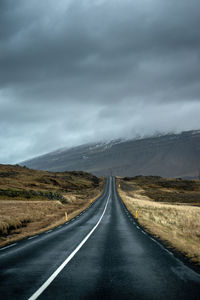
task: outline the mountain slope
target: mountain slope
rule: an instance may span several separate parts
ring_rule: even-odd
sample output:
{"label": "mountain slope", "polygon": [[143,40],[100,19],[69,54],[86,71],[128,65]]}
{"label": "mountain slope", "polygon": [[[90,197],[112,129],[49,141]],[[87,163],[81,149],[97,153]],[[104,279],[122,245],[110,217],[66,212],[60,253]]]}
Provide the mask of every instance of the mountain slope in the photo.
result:
{"label": "mountain slope", "polygon": [[54,171],[75,170],[82,170],[93,173],[97,175],[110,175],[110,174],[122,176],[149,175],[158,175],[166,177],[197,177],[200,167],[200,131],[189,131],[178,134],[172,134],[156,137],[152,137],[136,140],[117,140],[106,143],[94,144],[88,144],[73,148],[60,150],[23,162],[27,167]]}

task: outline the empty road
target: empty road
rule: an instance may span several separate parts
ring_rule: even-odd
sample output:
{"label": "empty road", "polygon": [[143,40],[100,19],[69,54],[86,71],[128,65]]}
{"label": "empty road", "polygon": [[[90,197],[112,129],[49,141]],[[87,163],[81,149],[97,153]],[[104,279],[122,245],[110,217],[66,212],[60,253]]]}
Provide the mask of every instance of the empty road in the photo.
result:
{"label": "empty road", "polygon": [[25,299],[29,300],[38,299],[126,299],[200,299],[200,276],[182,263],[171,253],[147,234],[139,227],[124,206],[117,193],[114,178],[108,178],[103,195],[88,209],[71,221],[50,231],[18,242],[9,246],[0,249],[0,299]]}

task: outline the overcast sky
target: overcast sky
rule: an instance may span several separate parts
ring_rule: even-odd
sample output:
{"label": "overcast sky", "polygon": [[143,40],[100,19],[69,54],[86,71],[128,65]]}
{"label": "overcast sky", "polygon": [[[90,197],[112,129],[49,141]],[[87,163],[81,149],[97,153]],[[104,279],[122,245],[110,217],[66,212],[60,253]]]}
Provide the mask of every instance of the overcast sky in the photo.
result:
{"label": "overcast sky", "polygon": [[64,0],[0,0],[0,163],[15,163],[63,147],[68,147],[98,140],[150,135],[159,132],[179,132],[185,130],[200,129],[200,0]]}

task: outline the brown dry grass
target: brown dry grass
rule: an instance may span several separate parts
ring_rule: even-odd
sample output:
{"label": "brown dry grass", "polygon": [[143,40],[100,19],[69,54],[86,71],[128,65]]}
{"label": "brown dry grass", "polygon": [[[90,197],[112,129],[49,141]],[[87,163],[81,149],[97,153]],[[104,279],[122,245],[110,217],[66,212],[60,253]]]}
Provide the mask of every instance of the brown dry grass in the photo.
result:
{"label": "brown dry grass", "polygon": [[[144,191],[141,186],[135,186],[135,190],[131,189],[134,187],[129,186],[129,191],[120,189],[119,190],[120,195],[129,211],[135,216],[136,210],[138,211],[138,222],[148,230],[149,232],[165,241],[170,246],[187,256],[192,261],[200,264],[200,207],[186,204],[175,203],[173,200],[171,205],[168,198],[168,203],[154,201],[154,200],[145,195]],[[158,190],[154,193],[158,194]],[[122,185],[123,186],[122,179],[121,181]],[[133,185],[131,181],[130,185]]]}
{"label": "brown dry grass", "polygon": [[124,178],[121,182],[122,188],[127,191],[130,196],[134,196],[134,193],[139,190],[141,194],[150,198],[155,201],[160,202],[167,202],[172,204],[183,203],[187,203],[187,204],[200,206],[200,180],[184,180],[173,178],[164,178],[156,176],[137,176],[132,178]]}
{"label": "brown dry grass", "polygon": [[77,199],[75,204],[63,204],[59,201],[22,201],[16,200],[4,201],[0,201],[0,246],[4,246],[14,241],[40,233],[53,228],[66,222],[65,213],[66,211],[68,215],[68,220],[73,218],[80,213],[85,209],[90,206],[91,202],[95,201],[99,197],[102,192],[98,192],[93,198],[88,198],[87,200]]}
{"label": "brown dry grass", "polygon": [[65,212],[68,213],[69,220],[89,206],[91,202],[95,200],[100,195],[103,190],[104,184],[104,180],[87,173],[81,172],[65,172],[57,173],[33,170],[17,166],[5,165],[0,165],[0,246],[2,246],[25,237],[30,236],[54,227],[65,222]]}

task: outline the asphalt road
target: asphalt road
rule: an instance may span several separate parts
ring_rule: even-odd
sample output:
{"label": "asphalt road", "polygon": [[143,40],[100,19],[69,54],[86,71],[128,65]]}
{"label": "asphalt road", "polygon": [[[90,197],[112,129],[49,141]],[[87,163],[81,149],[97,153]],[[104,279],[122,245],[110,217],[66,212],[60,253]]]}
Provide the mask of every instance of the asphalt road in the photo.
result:
{"label": "asphalt road", "polygon": [[92,206],[73,220],[55,229],[0,249],[0,299],[30,299],[128,299],[200,299],[200,276],[185,265],[160,244],[141,229],[127,211],[117,194],[114,178],[108,178],[104,193]]}

